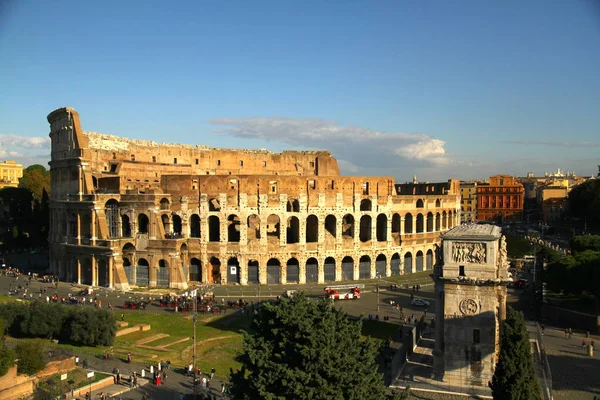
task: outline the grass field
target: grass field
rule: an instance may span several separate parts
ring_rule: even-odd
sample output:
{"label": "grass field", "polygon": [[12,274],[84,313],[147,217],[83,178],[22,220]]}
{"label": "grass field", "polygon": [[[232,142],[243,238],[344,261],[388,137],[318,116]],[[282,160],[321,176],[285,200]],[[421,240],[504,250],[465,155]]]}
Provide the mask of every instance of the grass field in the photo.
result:
{"label": "grass field", "polygon": [[96,372],[91,379],[87,378],[87,370],[81,369],[80,368],[67,372],[67,380],[63,381],[60,381],[61,373],[52,375],[48,377],[41,379],[38,385],[38,388],[54,397],[60,396],[64,393],[72,389],[78,389],[85,386],[87,384],[93,383],[108,377],[110,376],[108,375]]}

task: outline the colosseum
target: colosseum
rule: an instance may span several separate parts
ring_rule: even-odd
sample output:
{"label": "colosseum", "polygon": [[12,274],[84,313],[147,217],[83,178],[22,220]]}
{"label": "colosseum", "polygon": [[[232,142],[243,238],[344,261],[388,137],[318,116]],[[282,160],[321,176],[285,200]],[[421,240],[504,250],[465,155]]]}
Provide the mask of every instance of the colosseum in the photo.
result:
{"label": "colosseum", "polygon": [[82,131],[78,112],[66,106],[49,113],[51,148],[51,200],[50,261],[52,269],[62,280],[126,290],[133,286],[165,287],[186,289],[190,283],[249,284],[302,284],[367,279],[433,269],[439,257],[440,235],[460,222],[460,182],[396,184],[392,177],[341,176],[336,159],[327,151],[285,151],[276,154],[265,150],[237,150],[178,144],[165,144]]}

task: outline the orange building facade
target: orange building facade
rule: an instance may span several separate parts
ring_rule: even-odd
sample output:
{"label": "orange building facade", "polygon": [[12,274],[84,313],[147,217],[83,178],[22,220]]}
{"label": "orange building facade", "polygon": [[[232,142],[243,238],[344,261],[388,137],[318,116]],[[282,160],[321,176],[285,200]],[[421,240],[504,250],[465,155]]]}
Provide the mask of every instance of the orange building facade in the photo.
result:
{"label": "orange building facade", "polygon": [[506,175],[491,176],[489,184],[480,184],[477,188],[477,221],[520,221],[523,215],[524,193],[524,186],[513,177]]}

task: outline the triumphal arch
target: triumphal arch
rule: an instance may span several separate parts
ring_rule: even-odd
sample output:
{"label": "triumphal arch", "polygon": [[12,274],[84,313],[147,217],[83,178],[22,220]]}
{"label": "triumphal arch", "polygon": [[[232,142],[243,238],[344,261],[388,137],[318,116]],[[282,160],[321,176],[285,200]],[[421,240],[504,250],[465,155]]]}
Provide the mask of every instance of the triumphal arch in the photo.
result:
{"label": "triumphal arch", "polygon": [[505,238],[501,234],[501,228],[494,225],[480,224],[469,224],[455,227],[442,235],[443,263],[434,273],[436,300],[434,367],[434,377],[450,385],[461,386],[486,386],[492,377],[498,360],[500,341],[500,327],[506,312],[506,286],[509,281],[508,264]]}
{"label": "triumphal arch", "polygon": [[49,113],[51,148],[51,199],[50,260],[53,271],[63,280],[126,290],[132,285],[186,288],[190,282],[233,284],[260,284],[324,282],[372,278],[432,269],[439,259],[439,235],[460,222],[460,182],[395,184],[393,177],[341,177],[336,159],[328,151],[286,151],[275,153],[263,150],[233,150],[194,145],[166,144],[82,131],[78,112],[66,106]]}

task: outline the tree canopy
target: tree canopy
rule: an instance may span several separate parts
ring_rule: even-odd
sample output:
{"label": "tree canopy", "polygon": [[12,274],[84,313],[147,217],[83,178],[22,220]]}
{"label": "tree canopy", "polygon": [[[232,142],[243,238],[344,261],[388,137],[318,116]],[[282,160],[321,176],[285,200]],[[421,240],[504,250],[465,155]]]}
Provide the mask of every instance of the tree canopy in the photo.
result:
{"label": "tree canopy", "polygon": [[545,279],[548,289],[554,292],[572,294],[580,294],[585,291],[591,294],[600,300],[600,251],[598,251],[600,244],[600,236],[577,236],[572,241],[572,255],[564,257],[549,264],[545,273]]}
{"label": "tree canopy", "polygon": [[24,188],[30,191],[36,201],[41,202],[44,190],[49,193],[51,181],[50,178],[50,173],[44,166],[37,164],[30,166],[23,170],[23,177],[19,181],[19,187]]}
{"label": "tree canopy", "polygon": [[346,315],[325,300],[313,301],[301,293],[289,297],[284,297],[276,303],[265,303],[255,312],[252,326],[253,332],[245,334],[242,370],[231,371],[232,393],[234,399],[324,399],[355,400],[362,399],[381,399],[386,397],[386,390],[375,360],[378,352],[378,344],[361,336],[362,321],[350,321]]}
{"label": "tree canopy", "polygon": [[528,335],[524,320],[523,314],[507,306],[507,316],[502,326],[500,342],[500,354],[490,386],[494,400],[541,400],[541,389],[536,379],[535,374]]}
{"label": "tree canopy", "polygon": [[594,231],[600,231],[600,179],[592,179],[574,187],[569,193],[568,200],[569,209],[572,216],[584,221],[588,229]]}

